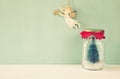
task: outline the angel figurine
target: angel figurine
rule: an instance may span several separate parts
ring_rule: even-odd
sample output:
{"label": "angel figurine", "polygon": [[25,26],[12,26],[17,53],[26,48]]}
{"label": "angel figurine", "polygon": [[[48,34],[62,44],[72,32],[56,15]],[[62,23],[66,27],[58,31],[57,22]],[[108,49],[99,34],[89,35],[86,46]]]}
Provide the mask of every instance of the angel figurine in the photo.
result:
{"label": "angel figurine", "polygon": [[76,11],[74,11],[70,6],[66,6],[62,8],[61,8],[58,10],[54,11],[54,14],[57,15],[63,16],[65,21],[70,28],[79,29],[80,27],[80,23],[76,20],[74,18],[76,15]]}

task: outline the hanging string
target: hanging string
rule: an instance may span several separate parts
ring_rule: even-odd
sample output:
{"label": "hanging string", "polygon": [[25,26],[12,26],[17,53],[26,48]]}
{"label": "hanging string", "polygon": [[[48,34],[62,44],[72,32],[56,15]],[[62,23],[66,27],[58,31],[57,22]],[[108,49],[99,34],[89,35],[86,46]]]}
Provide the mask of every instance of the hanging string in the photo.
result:
{"label": "hanging string", "polygon": [[71,4],[71,0],[67,0],[68,4],[69,7]]}

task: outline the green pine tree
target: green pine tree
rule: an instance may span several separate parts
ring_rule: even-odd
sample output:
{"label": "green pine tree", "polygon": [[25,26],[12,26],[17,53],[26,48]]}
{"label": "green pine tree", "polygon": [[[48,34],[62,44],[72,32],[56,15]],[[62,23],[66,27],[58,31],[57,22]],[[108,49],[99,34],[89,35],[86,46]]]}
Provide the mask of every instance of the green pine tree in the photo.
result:
{"label": "green pine tree", "polygon": [[94,63],[99,62],[99,55],[97,47],[95,42],[95,38],[93,36],[92,39],[91,43],[88,48],[87,59],[89,62]]}

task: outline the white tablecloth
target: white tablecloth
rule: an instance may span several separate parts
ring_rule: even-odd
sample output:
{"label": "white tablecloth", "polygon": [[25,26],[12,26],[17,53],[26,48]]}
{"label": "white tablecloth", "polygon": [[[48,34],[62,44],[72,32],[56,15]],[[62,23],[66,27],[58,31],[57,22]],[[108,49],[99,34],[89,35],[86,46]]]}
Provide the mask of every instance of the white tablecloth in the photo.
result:
{"label": "white tablecloth", "polygon": [[102,69],[104,70],[94,71],[85,70],[80,66],[82,65],[0,65],[0,79],[120,79],[120,65],[104,65],[106,66]]}

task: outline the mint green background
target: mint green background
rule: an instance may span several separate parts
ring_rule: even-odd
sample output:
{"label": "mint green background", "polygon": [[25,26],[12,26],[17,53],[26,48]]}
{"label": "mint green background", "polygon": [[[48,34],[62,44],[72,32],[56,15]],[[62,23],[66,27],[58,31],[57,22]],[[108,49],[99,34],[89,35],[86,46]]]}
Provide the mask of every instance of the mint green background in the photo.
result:
{"label": "mint green background", "polygon": [[[0,64],[77,64],[81,63],[82,47],[82,39],[81,39],[79,34],[80,30],[74,30],[69,28],[65,23],[63,18],[58,16],[54,16],[53,13],[54,10],[67,4],[66,0],[0,0]],[[72,5],[74,8],[78,13],[77,17],[76,19],[80,21],[83,27],[101,29],[105,29],[106,33],[105,48],[105,63],[110,64],[120,64],[120,0],[72,0]]]}

